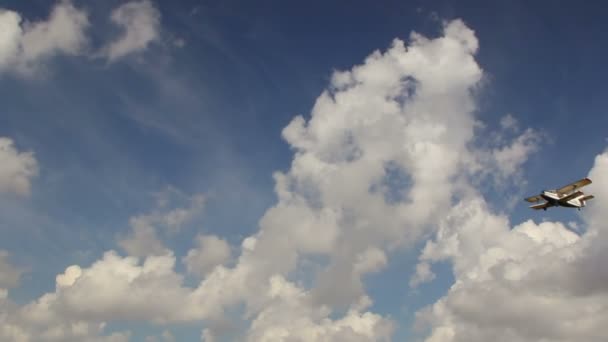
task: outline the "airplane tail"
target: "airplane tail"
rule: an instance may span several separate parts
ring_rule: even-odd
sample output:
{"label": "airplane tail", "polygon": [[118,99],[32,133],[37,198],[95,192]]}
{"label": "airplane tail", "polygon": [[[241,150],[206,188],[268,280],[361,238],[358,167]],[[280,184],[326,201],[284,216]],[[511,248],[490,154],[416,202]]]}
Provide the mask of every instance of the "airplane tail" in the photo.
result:
{"label": "airplane tail", "polygon": [[580,199],[580,200],[584,207],[585,204],[586,206],[586,201],[593,199],[595,197],[592,195],[589,195],[585,196],[581,198]]}

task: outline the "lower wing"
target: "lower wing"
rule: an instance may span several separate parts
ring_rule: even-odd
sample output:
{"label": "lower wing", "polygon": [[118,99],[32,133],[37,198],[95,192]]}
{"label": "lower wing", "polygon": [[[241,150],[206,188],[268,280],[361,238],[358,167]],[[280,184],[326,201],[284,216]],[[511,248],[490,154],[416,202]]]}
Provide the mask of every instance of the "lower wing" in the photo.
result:
{"label": "lower wing", "polygon": [[545,209],[552,206],[548,202],[544,202],[546,203],[537,204],[530,206],[530,208],[536,210]]}
{"label": "lower wing", "polygon": [[534,196],[532,196],[524,199],[524,200],[529,202],[531,203],[538,202],[543,199],[542,198],[542,197],[538,195]]}

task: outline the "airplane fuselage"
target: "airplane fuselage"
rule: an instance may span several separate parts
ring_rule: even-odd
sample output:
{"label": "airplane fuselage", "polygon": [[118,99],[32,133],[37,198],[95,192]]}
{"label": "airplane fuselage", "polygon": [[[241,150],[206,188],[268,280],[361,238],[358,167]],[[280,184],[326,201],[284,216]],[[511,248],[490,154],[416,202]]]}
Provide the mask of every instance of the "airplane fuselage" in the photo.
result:
{"label": "airplane fuselage", "polygon": [[[594,195],[586,195],[579,189],[593,182],[588,178],[584,178],[555,190],[544,190],[538,195],[525,198],[524,200],[535,204],[530,206],[531,209],[538,210],[542,209],[546,210],[551,207],[565,207],[581,209],[581,208],[586,206],[586,202],[594,198]],[[538,203],[544,201],[543,203]]]}
{"label": "airplane fuselage", "polygon": [[567,200],[563,200],[561,199],[567,196],[561,196],[557,193],[550,191],[544,191],[539,195],[545,200],[552,206],[559,206],[575,208],[580,208],[585,206],[583,202],[578,199],[584,197],[583,193],[578,197]]}

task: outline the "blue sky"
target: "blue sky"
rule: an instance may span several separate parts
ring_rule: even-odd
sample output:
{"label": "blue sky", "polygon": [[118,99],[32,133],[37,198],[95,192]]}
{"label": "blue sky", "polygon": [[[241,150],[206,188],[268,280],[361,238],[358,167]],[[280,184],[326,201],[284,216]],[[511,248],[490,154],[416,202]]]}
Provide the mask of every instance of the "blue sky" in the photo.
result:
{"label": "blue sky", "polygon": [[[135,230],[129,220],[142,215],[164,215],[177,208],[190,208],[194,195],[204,196],[204,205],[182,221],[178,233],[161,229],[162,219],[153,223],[158,240],[176,256],[175,270],[194,288],[198,282],[181,260],[194,247],[197,235],[217,236],[231,251],[225,265],[235,265],[244,239],[259,232],[259,221],[276,202],[274,171],[289,172],[297,147],[290,146],[280,133],[299,114],[309,121],[316,99],[331,85],[334,70],[351,70],[375,50],[386,51],[395,37],[411,43],[410,32],[415,31],[431,39],[442,36],[445,24],[460,18],[480,43],[474,59],[484,73],[476,89],[474,117],[486,124],[471,144],[482,144],[500,129],[500,119],[509,114],[518,121],[519,130],[505,134],[508,142],[532,128],[535,138],[526,142],[539,148],[528,151],[503,186],[480,185],[478,190],[493,211],[510,219],[513,225],[526,221],[582,222],[578,213],[564,210],[531,213],[521,201],[509,206],[510,193],[521,195],[564,184],[587,175],[607,143],[606,84],[603,7],[600,3],[500,1],[389,1],[379,5],[364,1],[308,2],[180,1],[132,2],[149,5],[160,18],[149,39],[118,56],[111,53],[127,30],[109,19],[127,1],[3,1],[0,6],[30,22],[47,21],[54,6],[68,6],[88,12],[87,40],[74,53],[58,47],[52,54],[29,59],[31,70],[24,71],[20,60],[27,60],[26,52],[12,60],[0,61],[0,137],[10,138],[19,153],[33,151],[39,170],[28,195],[0,191],[0,249],[9,252],[11,265],[23,271],[19,285],[9,289],[9,298],[21,306],[55,289],[55,277],[72,264],[87,268],[109,250],[117,250],[122,256],[137,254],[120,248],[120,242]],[[396,321],[393,340],[414,339],[413,314],[443,296],[454,281],[453,269],[441,262],[435,268],[438,279],[413,291],[408,286],[422,248],[435,232],[432,228],[423,237],[389,252],[383,269],[363,278],[367,294],[374,300],[371,310]],[[156,325],[135,319],[136,323],[110,322],[109,331],[132,330],[131,340],[138,341],[167,329],[179,340],[198,340],[207,319],[184,325]],[[310,270],[302,267],[291,280],[309,282],[317,276],[313,269],[328,266],[327,254]],[[169,204],[159,204],[158,193],[169,196]],[[491,179],[500,169],[489,169]]]}

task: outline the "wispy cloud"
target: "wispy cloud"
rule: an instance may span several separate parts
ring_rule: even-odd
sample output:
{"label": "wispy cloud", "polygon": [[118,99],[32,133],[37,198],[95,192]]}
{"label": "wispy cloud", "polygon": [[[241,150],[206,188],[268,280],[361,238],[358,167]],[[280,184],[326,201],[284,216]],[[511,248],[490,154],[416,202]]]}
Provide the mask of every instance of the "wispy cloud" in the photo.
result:
{"label": "wispy cloud", "polygon": [[85,53],[88,41],[85,31],[89,26],[89,20],[86,12],[77,8],[68,0],[61,0],[53,9],[47,20],[35,22],[26,22],[17,12],[0,9],[0,71],[13,70],[19,73],[30,75],[34,73],[50,58],[57,55],[81,55]]}
{"label": "wispy cloud", "polygon": [[[13,265],[9,261],[9,255],[7,251],[0,250],[0,292],[8,288],[13,288],[18,286],[23,271]],[[0,297],[3,297],[1,293],[0,293]]]}
{"label": "wispy cloud", "polygon": [[34,156],[33,152],[19,152],[15,147],[12,139],[4,137],[0,137],[0,193],[5,192],[11,192],[20,195],[29,195],[31,186],[31,179],[38,174],[38,163]]}
{"label": "wispy cloud", "polygon": [[85,9],[75,7],[71,0],[60,0],[52,9],[48,19],[34,22],[30,22],[17,12],[0,8],[0,72],[11,72],[24,76],[35,77],[53,57],[62,55],[71,56],[101,57],[110,62],[114,62],[129,55],[146,50],[150,44],[160,39],[161,31],[161,20],[160,13],[151,1],[145,0],[128,2],[113,10],[110,17],[111,22],[122,29],[122,34],[98,49],[92,46],[88,34],[90,29],[95,29],[91,24],[89,19],[90,15]]}
{"label": "wispy cloud", "polygon": [[122,35],[102,48],[100,53],[106,57],[111,62],[126,56],[140,51],[144,51],[151,43],[160,39],[161,21],[161,15],[151,1],[145,0],[133,1],[122,5],[113,11],[110,18],[112,22],[123,30]]}

